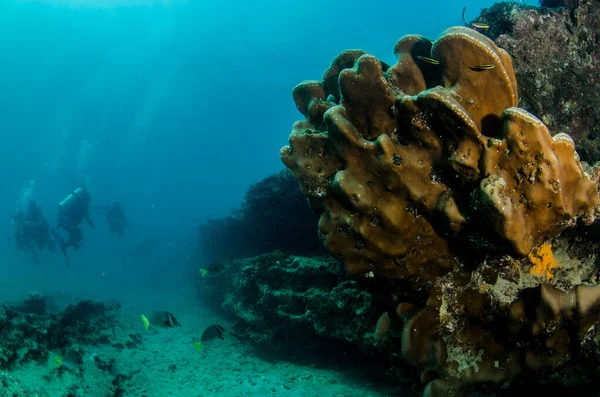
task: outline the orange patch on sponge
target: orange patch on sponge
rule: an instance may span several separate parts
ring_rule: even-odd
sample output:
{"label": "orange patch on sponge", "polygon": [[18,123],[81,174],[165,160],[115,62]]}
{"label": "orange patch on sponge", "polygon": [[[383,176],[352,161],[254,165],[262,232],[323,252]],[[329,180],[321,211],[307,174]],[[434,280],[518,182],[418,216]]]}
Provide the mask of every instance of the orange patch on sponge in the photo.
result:
{"label": "orange patch on sponge", "polygon": [[551,244],[545,244],[534,248],[528,256],[529,259],[533,265],[530,269],[529,273],[536,276],[543,277],[548,281],[554,277],[553,269],[560,267],[560,263],[554,256],[551,249]]}

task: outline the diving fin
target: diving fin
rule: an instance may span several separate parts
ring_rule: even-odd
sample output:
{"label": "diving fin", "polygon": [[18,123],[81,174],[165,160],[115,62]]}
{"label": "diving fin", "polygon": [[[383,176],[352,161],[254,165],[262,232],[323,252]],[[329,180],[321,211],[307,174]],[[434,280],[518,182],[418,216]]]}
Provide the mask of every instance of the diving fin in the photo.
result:
{"label": "diving fin", "polygon": [[70,269],[70,263],[68,255],[66,250],[68,246],[68,244],[61,244],[60,246],[61,250],[63,253],[66,259],[67,268]]}

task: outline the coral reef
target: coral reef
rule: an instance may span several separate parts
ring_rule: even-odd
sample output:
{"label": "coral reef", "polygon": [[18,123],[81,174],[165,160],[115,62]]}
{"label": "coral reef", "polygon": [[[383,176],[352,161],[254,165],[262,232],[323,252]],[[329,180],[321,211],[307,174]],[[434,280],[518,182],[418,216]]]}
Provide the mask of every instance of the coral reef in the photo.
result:
{"label": "coral reef", "polygon": [[317,220],[308,207],[296,181],[287,169],[269,177],[249,187],[242,205],[231,217],[209,221],[199,226],[198,231],[199,250],[204,264],[219,260],[227,260],[258,255],[278,249],[292,254],[309,256],[326,254],[316,235]]}
{"label": "coral reef", "polygon": [[548,9],[522,6],[514,2],[501,2],[483,11],[478,20],[489,25],[488,35],[511,54],[520,94],[519,105],[532,113],[547,125],[552,134],[567,133],[572,137],[583,160],[590,162],[600,161],[600,147],[598,137],[600,133],[600,96],[596,93],[600,82],[600,1],[571,1],[567,2],[549,1],[543,5],[550,6],[567,5],[573,8]]}
{"label": "coral reef", "polygon": [[28,397],[51,397],[47,392],[43,391],[32,390],[32,389],[18,380],[13,378],[9,373],[0,372],[0,387],[2,388],[4,396],[17,397],[25,396]]}
{"label": "coral reef", "polygon": [[[133,374],[135,370],[129,368],[125,370],[117,368],[114,357],[101,358],[95,352],[90,355],[88,349],[95,349],[101,345],[109,346],[115,351],[135,348],[142,342],[139,334],[125,334],[117,317],[120,307],[117,302],[100,303],[87,300],[82,300],[68,306],[63,311],[56,313],[46,313],[46,298],[41,294],[32,292],[21,302],[14,304],[7,303],[0,305],[0,370],[7,371],[0,373],[0,385],[3,391],[2,395],[21,396],[44,396],[55,395],[57,388],[63,396],[122,396],[125,392],[123,385]],[[45,382],[32,382],[25,384],[18,378],[18,373],[36,376]]]}
{"label": "coral reef", "polygon": [[364,285],[352,280],[345,280],[345,273],[340,264],[331,258],[310,258],[291,256],[276,251],[265,255],[224,263],[226,276],[203,279],[199,289],[203,291],[208,301],[222,302],[222,308],[237,319],[235,330],[238,335],[269,349],[287,348],[292,344],[307,349],[321,344],[323,339],[345,341],[365,348],[372,347],[372,325],[379,313]]}
{"label": "coral reef", "polygon": [[573,7],[581,3],[585,2],[585,0],[540,0],[539,2],[542,7],[554,8],[559,7]]}
{"label": "coral reef", "polygon": [[24,313],[42,315],[46,313],[47,301],[45,295],[33,291],[28,293],[25,299],[18,306],[18,310]]}
{"label": "coral reef", "polygon": [[[590,232],[598,203],[597,169],[586,174],[570,137],[562,133],[552,136],[543,122],[518,106],[517,85],[510,55],[488,38],[470,28],[458,27],[447,30],[434,42],[416,34],[402,38],[394,48],[399,61],[391,67],[372,56],[359,51],[344,52],[334,60],[321,81],[306,81],[292,91],[297,107],[307,119],[294,124],[288,145],[281,150],[282,160],[296,176],[314,211],[319,215],[319,235],[330,253],[344,263],[350,275],[370,278],[375,301],[392,286],[396,291],[388,297],[389,308],[378,319],[373,337],[393,357],[400,352],[402,359],[417,368],[425,397],[466,396],[471,390],[485,388],[496,390],[519,384],[526,375],[534,374],[538,382],[552,382],[567,386],[570,380],[560,372],[590,358],[599,346],[594,338],[600,306],[600,292],[596,286],[595,253],[585,248],[598,249],[597,238]],[[590,366],[584,378],[589,380],[598,364]],[[577,237],[568,233],[577,225]],[[401,331],[401,339],[389,337]]]}
{"label": "coral reef", "polygon": [[110,343],[112,334],[112,328],[117,326],[118,323],[115,315],[120,308],[120,304],[115,301],[110,301],[105,303],[95,302],[88,300],[82,300],[76,304],[67,306],[62,314],[59,321],[64,328],[65,335],[70,338],[75,338],[78,342],[90,345],[105,343]]}
{"label": "coral reef", "polygon": [[[333,255],[343,260],[351,274],[364,274],[372,270],[386,277],[406,280],[423,285],[457,266],[449,240],[478,237],[477,244],[509,246],[514,254],[525,255],[538,243],[562,230],[574,216],[590,213],[598,199],[594,183],[584,175],[570,138],[563,134],[551,138],[547,128],[530,114],[517,108],[517,89],[509,56],[487,38],[468,28],[449,29],[433,45],[425,38],[411,36],[401,39],[395,47],[400,61],[387,71],[375,57],[363,55],[356,59],[356,66],[339,72],[341,105],[325,101],[329,93],[324,86],[331,71],[325,72],[324,83],[306,82],[293,89],[297,105],[308,119],[295,124],[287,147],[281,151],[283,161],[293,171],[320,218],[319,229],[326,246]],[[430,64],[421,60],[431,55],[438,60],[443,79],[434,74],[432,83],[427,82]],[[397,85],[408,74],[417,75],[406,94]],[[423,90],[434,82],[446,85]]]}
{"label": "coral reef", "polygon": [[113,329],[117,324],[115,314],[119,307],[113,303],[104,304],[84,300],[69,306],[60,315],[50,314],[41,311],[40,295],[36,293],[30,293],[23,303],[16,305],[0,305],[0,369],[6,370],[18,365],[22,365],[30,361],[45,362],[49,357],[51,352],[67,352],[74,346],[79,344],[94,345],[104,343],[110,343],[114,334]]}
{"label": "coral reef", "polygon": [[[528,373],[565,386],[574,385],[568,375],[572,369],[587,363],[578,384],[588,382],[598,376],[597,362],[584,356],[598,349],[595,326],[600,312],[600,285],[563,285],[559,287],[524,279],[516,270],[521,264],[505,257],[491,260],[476,270],[468,280],[464,273],[454,272],[438,279],[423,310],[406,303],[398,307],[397,315],[406,321],[402,338],[403,359],[420,368],[421,380],[427,383],[425,396],[444,396],[451,391],[456,395],[466,395],[472,385],[504,387],[516,379],[517,385]],[[440,372],[446,374],[442,379],[435,376]],[[587,269],[594,269],[588,264]]]}

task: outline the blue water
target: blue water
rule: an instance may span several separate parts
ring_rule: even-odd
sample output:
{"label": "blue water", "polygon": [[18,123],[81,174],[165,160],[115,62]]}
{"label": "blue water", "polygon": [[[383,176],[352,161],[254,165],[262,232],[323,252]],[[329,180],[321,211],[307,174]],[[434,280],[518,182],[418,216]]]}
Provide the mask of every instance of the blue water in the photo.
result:
{"label": "blue water", "polygon": [[[392,63],[395,40],[408,33],[419,33],[434,38],[449,26],[461,24],[461,11],[466,5],[468,18],[473,18],[493,1],[294,1],[230,1],[75,0],[29,1],[4,0],[0,5],[0,167],[2,174],[0,197],[0,299],[15,299],[31,289],[77,295],[142,300],[165,293],[175,295],[190,282],[187,270],[196,260],[195,228],[201,221],[225,215],[239,205],[249,185],[282,168],[278,151],[286,142],[293,122],[300,117],[291,98],[291,88],[304,79],[319,79],[334,57],[345,48],[360,48]],[[81,183],[86,183],[97,206],[116,198],[122,203],[129,221],[124,239],[110,235],[101,213],[91,213],[98,226],[93,230],[84,225],[84,246],[72,256],[72,267],[68,271],[60,254],[43,253],[41,265],[32,264],[29,253],[16,252],[10,240],[10,221],[17,207],[35,198],[52,225],[56,222],[58,202]],[[124,254],[148,237],[160,242],[155,251],[142,257]]]}

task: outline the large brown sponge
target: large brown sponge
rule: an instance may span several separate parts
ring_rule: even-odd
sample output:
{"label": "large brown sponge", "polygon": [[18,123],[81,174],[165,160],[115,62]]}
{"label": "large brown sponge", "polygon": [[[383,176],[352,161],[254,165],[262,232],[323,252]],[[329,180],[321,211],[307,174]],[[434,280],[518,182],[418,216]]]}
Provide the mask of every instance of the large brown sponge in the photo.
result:
{"label": "large brown sponge", "polygon": [[[557,263],[544,263],[553,258],[548,241],[579,219],[590,221],[599,202],[596,183],[585,173],[570,137],[562,133],[552,137],[544,124],[529,113],[517,107],[517,87],[510,56],[482,34],[463,26],[447,29],[435,42],[418,35],[405,36],[395,45],[397,63],[391,66],[357,49],[339,54],[321,81],[306,81],[292,90],[297,107],[306,119],[295,123],[287,146],[281,149],[282,162],[295,174],[314,211],[320,216],[319,233],[329,252],[344,263],[351,275],[367,275],[377,280],[402,281],[404,297],[417,290],[429,298],[416,302],[389,302],[399,307],[381,316],[374,339],[383,344],[387,330],[403,320],[401,356],[418,369],[427,397],[464,396],[476,385],[506,386],[514,377],[527,372],[552,368],[573,354],[573,348],[598,319],[600,296],[597,286],[562,283],[553,273]],[[492,260],[471,254],[471,247]]]}
{"label": "large brown sponge", "polygon": [[598,200],[595,184],[584,173],[570,138],[563,134],[551,137],[546,127],[532,115],[517,108],[517,88],[510,57],[485,36],[465,27],[455,27],[445,31],[435,43],[414,34],[403,38],[396,45],[397,63],[389,68],[374,56],[358,51],[347,51],[337,57],[321,82],[311,81],[301,83],[293,91],[297,107],[307,118],[294,124],[289,145],[281,149],[282,160],[293,172],[314,209],[320,215],[319,230],[328,251],[344,262],[351,274],[374,273],[383,277],[407,280],[419,287],[455,268],[457,262],[450,241],[467,237],[463,230],[482,234],[493,243],[505,246],[510,253],[525,256],[537,244],[560,231],[576,216],[591,213]]}

